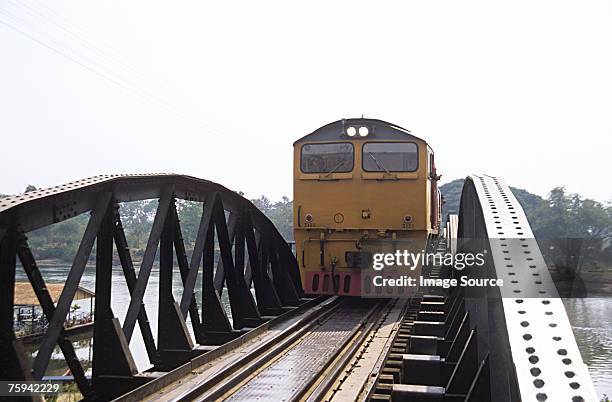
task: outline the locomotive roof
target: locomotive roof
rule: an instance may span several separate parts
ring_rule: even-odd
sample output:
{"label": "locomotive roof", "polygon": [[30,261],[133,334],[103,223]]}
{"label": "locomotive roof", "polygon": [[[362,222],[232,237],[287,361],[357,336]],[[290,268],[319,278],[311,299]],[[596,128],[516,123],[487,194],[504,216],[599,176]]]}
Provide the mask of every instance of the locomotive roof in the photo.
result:
{"label": "locomotive roof", "polygon": [[[376,119],[362,118],[351,118],[336,121],[323,126],[317,129],[311,133],[295,141],[294,145],[301,142],[308,141],[329,141],[362,139],[367,140],[422,140],[412,134],[409,130],[388,122]],[[351,126],[358,128],[364,126],[368,127],[369,133],[366,137],[355,136],[350,138],[346,133],[346,128]]]}

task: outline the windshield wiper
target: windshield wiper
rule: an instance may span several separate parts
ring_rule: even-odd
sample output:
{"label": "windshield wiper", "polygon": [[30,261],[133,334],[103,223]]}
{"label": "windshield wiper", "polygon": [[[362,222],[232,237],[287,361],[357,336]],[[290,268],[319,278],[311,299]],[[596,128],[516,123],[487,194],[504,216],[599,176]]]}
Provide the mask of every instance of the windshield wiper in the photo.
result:
{"label": "windshield wiper", "polygon": [[336,171],[343,165],[344,165],[346,161],[342,161],[338,164],[331,170],[327,173],[326,173],[325,177],[329,176],[330,175]]}
{"label": "windshield wiper", "polygon": [[368,154],[374,161],[378,168],[384,170],[387,174],[391,174],[389,170],[385,167],[382,164],[382,163],[377,160],[371,152],[368,152]]}

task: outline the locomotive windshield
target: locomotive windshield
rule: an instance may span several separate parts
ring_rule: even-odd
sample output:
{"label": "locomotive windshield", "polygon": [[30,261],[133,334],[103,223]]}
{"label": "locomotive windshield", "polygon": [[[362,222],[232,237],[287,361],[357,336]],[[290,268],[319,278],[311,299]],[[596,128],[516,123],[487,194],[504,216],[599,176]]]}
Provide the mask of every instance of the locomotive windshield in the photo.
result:
{"label": "locomotive windshield", "polygon": [[324,144],[307,144],[302,146],[301,151],[301,170],[305,173],[321,173],[350,172],[353,170],[354,158],[354,149],[352,143],[328,143]]}
{"label": "locomotive windshield", "polygon": [[364,171],[375,172],[409,172],[416,171],[418,167],[418,148],[416,144],[411,142],[400,143],[396,142],[394,143],[370,142],[363,145],[362,163]]}

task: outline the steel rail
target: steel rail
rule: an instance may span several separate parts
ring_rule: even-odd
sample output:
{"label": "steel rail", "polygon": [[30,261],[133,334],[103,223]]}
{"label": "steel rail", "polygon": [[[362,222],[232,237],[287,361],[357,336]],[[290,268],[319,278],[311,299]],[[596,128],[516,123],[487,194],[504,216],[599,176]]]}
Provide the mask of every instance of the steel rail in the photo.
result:
{"label": "steel rail", "polygon": [[[344,299],[345,303],[328,312],[294,334],[290,338],[279,344],[255,361],[241,369],[238,373],[221,384],[216,388],[196,399],[198,401],[207,401],[231,398],[238,390],[238,386],[255,379],[261,374],[259,369],[269,364],[274,364],[277,358],[288,352],[303,341],[317,324],[327,320],[332,321],[333,317],[351,308],[351,300]],[[350,342],[359,342],[355,337],[360,330],[371,320],[376,321],[377,312],[380,312],[386,303],[379,301],[370,307],[368,312],[352,330],[346,338],[316,371],[307,378],[304,382],[294,389],[291,399],[295,400],[303,398],[308,392],[326,372],[330,364],[337,362],[340,354],[345,352]],[[193,399],[178,399],[173,402],[189,401]],[[366,327],[368,333],[370,327]]]}
{"label": "steel rail", "polygon": [[[342,356],[333,366],[330,371],[326,374],[324,378],[308,396],[305,402],[314,402],[322,400],[337,380],[342,371],[346,369],[356,353],[363,345],[365,341],[379,321],[380,316],[378,315],[371,314],[364,322],[361,330],[355,339],[351,338],[347,342],[352,341],[351,346],[346,350],[343,348],[338,351],[339,355],[342,351]],[[378,312],[382,312],[384,305],[379,303]]]}
{"label": "steel rail", "polygon": [[[310,381],[307,381],[295,395],[295,399],[300,399],[308,395],[308,399],[313,401],[320,400],[315,396],[314,400],[309,397],[313,394],[322,396],[321,392],[328,389],[342,369],[344,369],[354,354],[362,344],[366,337],[371,331],[374,325],[378,320],[383,308],[387,303],[379,301],[364,318],[362,322],[354,329],[352,334],[346,340],[337,350],[331,358],[322,366],[317,375],[311,377]],[[317,379],[323,376],[323,382],[317,384]],[[315,388],[309,395],[308,391],[316,384]],[[332,362],[331,372],[327,372]],[[346,349],[350,342],[350,347]]]}
{"label": "steel rail", "polygon": [[311,312],[279,334],[263,343],[240,359],[225,367],[211,376],[199,382],[195,387],[172,400],[174,402],[180,402],[196,400],[208,400],[215,399],[227,392],[253,372],[276,356],[290,345],[294,343],[315,325],[337,311],[346,301],[336,297],[318,309]]}
{"label": "steel rail", "polygon": [[245,334],[193,359],[189,362],[150,381],[137,388],[114,399],[113,402],[131,402],[140,401],[153,395],[157,392],[165,389],[173,384],[182,380],[186,375],[234,350],[258,337],[263,336],[275,326],[279,325],[300,315],[303,315],[296,322],[297,324],[311,320],[311,314],[321,307],[331,303],[335,303],[336,297],[320,296],[305,303],[253,329]]}

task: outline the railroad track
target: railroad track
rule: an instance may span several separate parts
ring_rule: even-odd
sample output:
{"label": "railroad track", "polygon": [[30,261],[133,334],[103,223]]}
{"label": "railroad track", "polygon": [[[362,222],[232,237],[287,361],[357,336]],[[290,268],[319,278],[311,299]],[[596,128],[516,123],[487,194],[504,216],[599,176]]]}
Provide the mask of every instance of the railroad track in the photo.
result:
{"label": "railroad track", "polygon": [[279,401],[299,400],[304,401],[367,399],[370,389],[378,387],[369,380],[378,378],[377,374],[385,365],[386,357],[394,345],[394,334],[400,330],[401,317],[415,308],[413,299],[365,299],[334,297],[321,297],[301,306],[287,315],[281,316],[270,322],[265,330],[258,328],[235,340],[193,360],[190,367],[181,367],[170,373],[160,373],[158,378],[118,399],[122,401],[170,401],[174,402],[223,400],[234,401],[270,400]]}
{"label": "railroad track", "polygon": [[373,324],[383,305],[380,301],[344,299],[338,298],[319,310],[306,321],[293,326],[250,353],[246,354],[234,367],[228,367],[215,377],[205,379],[181,395],[166,399],[177,402],[197,400],[202,401],[216,400],[245,401],[261,399],[278,401],[304,399],[318,400],[318,396],[325,393],[330,384],[325,379],[333,378],[333,374],[340,372],[346,363],[342,357],[349,356],[343,352],[354,347]]}
{"label": "railroad track", "polygon": [[227,379],[218,389],[213,390],[195,399],[199,401],[222,399],[229,401],[276,400],[281,401],[306,399],[319,400],[331,383],[327,380],[335,377],[346,365],[346,357],[352,355],[344,351],[354,349],[363,339],[363,335],[367,334],[377,319],[382,307],[387,302],[369,300],[343,299],[333,309],[290,336],[282,343],[274,347],[262,357],[254,360],[241,369],[239,373]]}
{"label": "railroad track", "polygon": [[[234,401],[259,399],[274,400],[320,400],[333,384],[333,380],[343,373],[344,368],[386,311],[387,300],[369,300],[335,297],[327,298],[323,297],[314,300],[288,316],[277,317],[266,329],[250,335],[235,345],[225,345],[193,360],[190,367],[180,367],[173,372],[165,373],[147,384],[117,399],[119,401],[190,401],[227,400]],[[150,373],[153,377],[158,373]]]}

